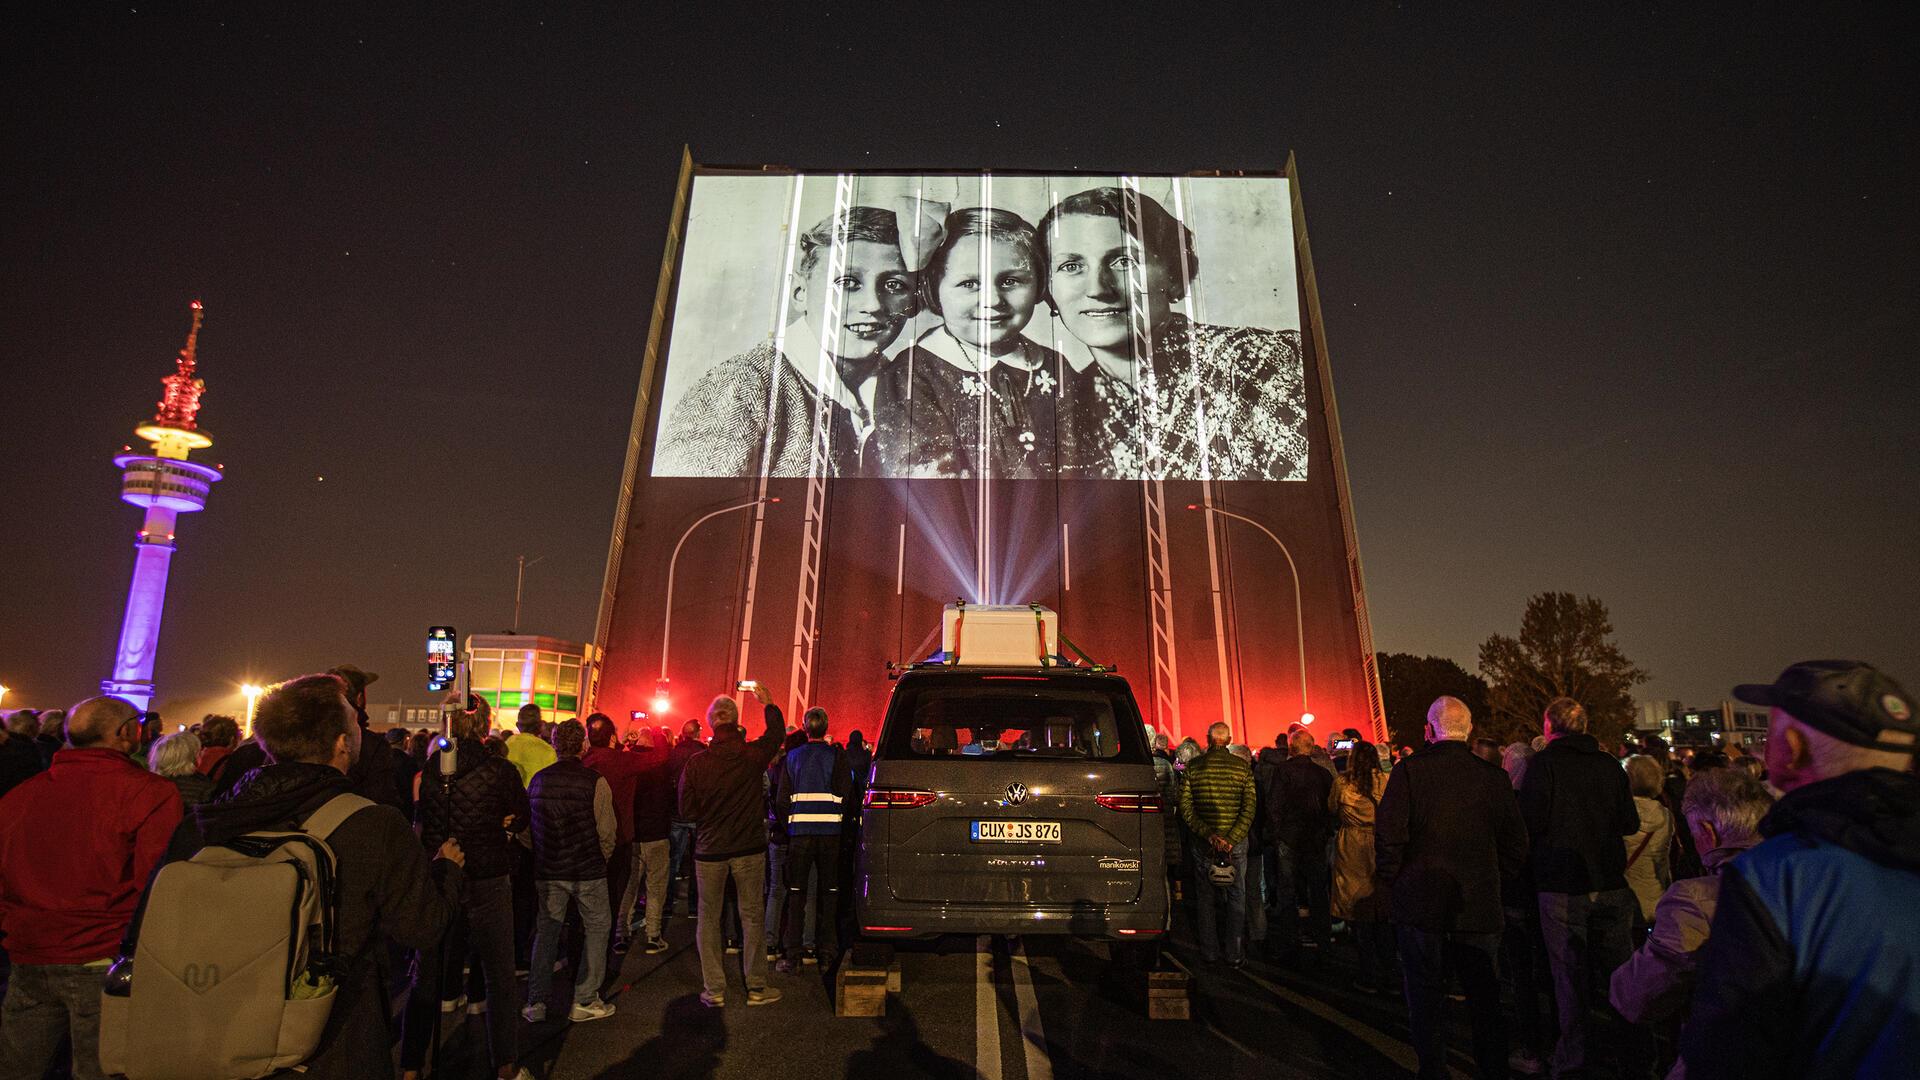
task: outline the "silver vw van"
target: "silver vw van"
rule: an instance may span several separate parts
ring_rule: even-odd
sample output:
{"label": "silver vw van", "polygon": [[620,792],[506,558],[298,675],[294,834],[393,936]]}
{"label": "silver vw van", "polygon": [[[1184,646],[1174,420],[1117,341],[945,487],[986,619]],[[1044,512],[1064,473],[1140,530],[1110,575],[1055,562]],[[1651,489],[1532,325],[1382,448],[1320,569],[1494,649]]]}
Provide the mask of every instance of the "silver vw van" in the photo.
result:
{"label": "silver vw van", "polygon": [[1148,736],[1127,681],[1115,674],[1055,667],[967,668],[930,663],[907,669],[896,683],[878,740],[863,806],[855,905],[861,931],[869,940],[988,933],[1063,934],[1148,943],[1166,932],[1170,912],[1164,864],[1163,812],[1155,781]]}

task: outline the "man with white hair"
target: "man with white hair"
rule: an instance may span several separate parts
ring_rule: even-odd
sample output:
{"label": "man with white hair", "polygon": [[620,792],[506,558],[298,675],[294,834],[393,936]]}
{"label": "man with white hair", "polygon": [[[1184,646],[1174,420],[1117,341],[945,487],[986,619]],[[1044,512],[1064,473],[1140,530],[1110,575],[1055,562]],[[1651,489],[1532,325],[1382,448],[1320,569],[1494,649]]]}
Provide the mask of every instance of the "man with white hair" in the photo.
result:
{"label": "man with white hair", "polygon": [[1481,1077],[1506,1077],[1508,1057],[1496,962],[1503,927],[1502,884],[1521,873],[1527,854],[1526,830],[1504,771],[1473,754],[1468,744],[1473,719],[1466,705],[1454,697],[1438,697],[1428,712],[1428,745],[1405,758],[1391,773],[1375,817],[1376,872],[1390,887],[1389,916],[1396,929],[1413,1043],[1423,1077],[1447,1077],[1444,1002],[1449,970],[1458,977],[1468,997],[1474,1055]]}
{"label": "man with white hair", "polygon": [[1720,872],[1732,859],[1760,842],[1759,824],[1774,802],[1763,786],[1741,770],[1719,769],[1702,774],[1687,786],[1681,811],[1701,853],[1706,875],[1675,880],[1659,900],[1650,937],[1610,978],[1610,1000],[1629,1022],[1646,1023],[1684,1017],[1690,1008],[1699,951],[1708,939],[1720,889]]}
{"label": "man with white hair", "polygon": [[754,692],[763,706],[765,729],[760,738],[748,743],[739,720],[739,707],[729,696],[717,696],[708,708],[707,721],[714,734],[711,746],[690,758],[679,781],[679,812],[697,825],[693,851],[698,888],[696,940],[704,985],[699,1000],[708,1007],[723,1007],[728,979],[723,960],[721,921],[727,881],[731,878],[737,891],[745,947],[743,961],[748,1006],[760,1006],[779,1000],[782,992],[767,985],[767,956],[763,941],[767,843],[763,775],[782,745],[784,718],[764,687],[754,685]]}
{"label": "man with white hair", "polygon": [[1920,859],[1920,779],[1913,772],[1920,741],[1920,709],[1896,681],[1863,662],[1830,660],[1795,663],[1771,684],[1736,686],[1737,699],[1770,708],[1767,766],[1770,780],[1785,793],[1757,827],[1764,840],[1723,870],[1713,931],[1702,953],[1693,1015],[1682,1035],[1682,1055],[1689,1078],[1912,1077],[1920,1042]]}
{"label": "man with white hair", "polygon": [[[1223,957],[1235,969],[1244,963],[1247,845],[1257,814],[1257,796],[1251,766],[1230,751],[1231,728],[1218,721],[1208,728],[1209,751],[1187,763],[1179,797],[1179,811],[1193,841],[1190,861],[1195,868],[1196,934],[1203,961],[1216,964]],[[1224,934],[1217,925],[1223,901],[1225,909]]]}
{"label": "man with white hair", "polygon": [[[1587,709],[1568,696],[1549,701],[1542,716],[1548,744],[1531,758],[1517,794],[1529,835],[1532,874],[1560,1032],[1550,1062],[1553,1075],[1577,1074],[1587,1067],[1592,987],[1629,959],[1632,951],[1632,926],[1640,908],[1624,876],[1629,860],[1623,838],[1639,831],[1639,819],[1625,771],[1590,733]],[[1626,1024],[1614,1013],[1614,1048],[1632,1076],[1650,1068],[1654,1050],[1649,1032]]]}

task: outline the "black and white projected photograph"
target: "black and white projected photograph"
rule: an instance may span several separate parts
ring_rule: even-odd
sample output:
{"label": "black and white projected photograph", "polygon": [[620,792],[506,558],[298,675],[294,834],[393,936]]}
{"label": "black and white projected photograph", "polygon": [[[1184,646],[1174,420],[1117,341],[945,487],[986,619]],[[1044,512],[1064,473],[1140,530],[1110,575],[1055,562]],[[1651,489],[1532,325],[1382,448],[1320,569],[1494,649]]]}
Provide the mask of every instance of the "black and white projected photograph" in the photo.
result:
{"label": "black and white projected photograph", "polygon": [[1284,177],[1204,177],[796,174],[700,175],[693,183],[651,472],[655,477],[824,477],[1177,480],[1306,480],[1310,466],[1299,297],[1288,182]]}

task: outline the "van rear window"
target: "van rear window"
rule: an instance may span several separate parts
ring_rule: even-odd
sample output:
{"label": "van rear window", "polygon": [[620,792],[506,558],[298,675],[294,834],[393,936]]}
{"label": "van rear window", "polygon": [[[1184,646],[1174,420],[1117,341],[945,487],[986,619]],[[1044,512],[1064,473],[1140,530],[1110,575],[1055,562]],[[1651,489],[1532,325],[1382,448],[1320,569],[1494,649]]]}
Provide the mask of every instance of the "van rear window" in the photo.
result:
{"label": "van rear window", "polygon": [[902,681],[891,704],[879,756],[891,759],[1024,760],[1058,759],[1063,760],[1146,760],[1147,752],[1137,712],[1123,687],[1075,680],[1079,685],[1063,685],[1053,680],[1016,681],[985,676],[944,676],[934,680]]}

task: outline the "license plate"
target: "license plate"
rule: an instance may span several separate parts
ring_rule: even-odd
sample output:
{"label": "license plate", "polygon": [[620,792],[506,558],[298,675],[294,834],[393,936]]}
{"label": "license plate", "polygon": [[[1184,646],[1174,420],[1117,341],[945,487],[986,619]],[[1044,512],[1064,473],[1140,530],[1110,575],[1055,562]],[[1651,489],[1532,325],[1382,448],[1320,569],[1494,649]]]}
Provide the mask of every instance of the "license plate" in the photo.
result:
{"label": "license plate", "polygon": [[972,841],[1047,843],[1062,843],[1062,825],[1058,822],[1030,821],[977,821],[972,821],[971,834]]}

